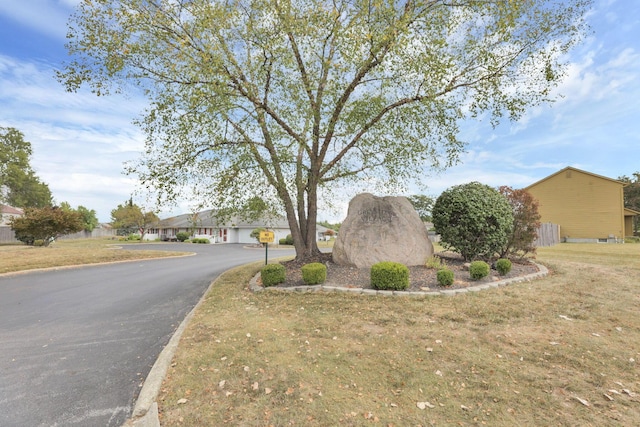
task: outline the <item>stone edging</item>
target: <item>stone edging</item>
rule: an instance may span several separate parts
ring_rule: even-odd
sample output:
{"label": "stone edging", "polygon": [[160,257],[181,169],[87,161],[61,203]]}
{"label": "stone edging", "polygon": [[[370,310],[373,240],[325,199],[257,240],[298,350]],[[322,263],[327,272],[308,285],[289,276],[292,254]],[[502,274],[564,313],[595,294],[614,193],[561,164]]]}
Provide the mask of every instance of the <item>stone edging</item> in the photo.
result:
{"label": "stone edging", "polygon": [[500,287],[515,283],[527,282],[547,276],[549,272],[547,268],[543,265],[530,261],[530,262],[538,267],[538,272],[518,277],[510,278],[488,283],[484,283],[477,285],[464,288],[417,292],[415,291],[394,291],[344,287],[330,284],[330,283],[319,285],[307,285],[283,288],[275,287],[271,287],[265,288],[257,283],[260,273],[258,273],[250,280],[249,287],[252,292],[261,292],[265,291],[274,292],[296,292],[300,293],[313,292],[340,292],[365,295],[394,296],[420,297],[429,296],[450,296]]}

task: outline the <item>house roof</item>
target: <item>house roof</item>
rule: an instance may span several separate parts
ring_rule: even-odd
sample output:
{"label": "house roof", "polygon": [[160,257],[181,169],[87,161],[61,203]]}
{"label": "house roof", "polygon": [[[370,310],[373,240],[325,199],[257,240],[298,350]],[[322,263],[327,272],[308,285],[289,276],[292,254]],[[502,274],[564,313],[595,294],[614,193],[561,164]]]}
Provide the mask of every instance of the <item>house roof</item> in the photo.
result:
{"label": "house roof", "polygon": [[524,188],[525,190],[535,186],[558,175],[563,173],[569,170],[584,174],[590,175],[597,178],[602,179],[616,183],[622,185],[623,187],[627,185],[626,183],[610,178],[589,172],[572,167],[569,166],[558,171],[530,185]]}
{"label": "house roof", "polygon": [[251,222],[234,215],[226,221],[220,221],[215,217],[216,211],[212,209],[190,214],[184,214],[164,219],[158,223],[158,228],[178,228],[201,227],[217,227],[222,226],[234,228],[254,228],[264,226],[268,226],[274,228],[288,228],[289,226],[285,218],[277,218],[270,220]]}
{"label": "house roof", "polygon": [[640,211],[638,211],[628,208],[624,208],[624,215],[627,216],[633,216],[640,215]]}
{"label": "house roof", "polygon": [[0,205],[0,213],[2,214],[19,215],[23,215],[24,211],[18,208],[6,205]]}

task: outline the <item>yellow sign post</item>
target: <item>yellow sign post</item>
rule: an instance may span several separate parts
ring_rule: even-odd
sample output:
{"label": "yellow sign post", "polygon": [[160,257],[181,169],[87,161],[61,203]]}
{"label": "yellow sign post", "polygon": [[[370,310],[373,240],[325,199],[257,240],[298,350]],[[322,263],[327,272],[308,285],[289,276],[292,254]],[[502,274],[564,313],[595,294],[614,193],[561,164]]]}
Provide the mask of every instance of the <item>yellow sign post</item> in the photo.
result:
{"label": "yellow sign post", "polygon": [[273,231],[268,231],[264,230],[266,231],[260,231],[259,240],[260,242],[265,244],[265,266],[268,262],[268,244],[274,242],[275,234]]}
{"label": "yellow sign post", "polygon": [[273,231],[260,231],[259,240],[262,243],[270,243],[274,242],[275,234]]}

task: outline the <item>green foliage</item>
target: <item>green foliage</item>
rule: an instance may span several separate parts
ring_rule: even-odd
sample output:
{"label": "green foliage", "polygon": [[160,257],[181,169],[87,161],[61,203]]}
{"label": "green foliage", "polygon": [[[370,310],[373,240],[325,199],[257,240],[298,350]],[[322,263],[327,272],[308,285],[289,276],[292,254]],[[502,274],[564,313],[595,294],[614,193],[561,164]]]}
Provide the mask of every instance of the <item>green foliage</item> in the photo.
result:
{"label": "green foliage", "polygon": [[640,243],[640,237],[636,236],[626,236],[624,240],[625,243]]}
{"label": "green foliage", "polygon": [[472,260],[478,257],[488,259],[503,249],[513,228],[513,215],[511,206],[505,197],[489,186],[475,182],[452,187],[443,192],[437,199],[433,209],[433,220],[436,231],[440,234],[442,246],[448,249],[454,250],[461,254],[465,260]]}
{"label": "green foliage", "polygon": [[454,280],[454,272],[451,270],[447,268],[442,268],[437,271],[437,281],[440,286],[446,286],[444,287],[450,286],[453,284]]}
{"label": "green foliage", "polygon": [[501,258],[496,261],[495,266],[499,274],[504,276],[510,272],[512,268],[512,264],[510,260],[505,258]]}
{"label": "green foliage", "polygon": [[80,205],[77,209],[73,209],[68,202],[63,202],[60,204],[60,208],[69,211],[74,211],[79,213],[82,219],[84,231],[88,232],[92,232],[99,223],[96,214],[96,210],[90,210],[85,207]]}
{"label": "green foliage", "polygon": [[517,119],[529,108],[547,100],[563,74],[565,54],[580,40],[587,26],[583,17],[592,0],[555,1],[369,2],[311,0],[296,2],[256,1],[241,4],[204,0],[152,2],[140,1],[84,1],[70,19],[67,43],[70,59],[57,77],[72,92],[87,84],[98,96],[137,85],[144,87],[150,106],[139,122],[147,137],[143,157],[126,168],[161,201],[181,198],[185,185],[194,189],[193,197],[220,206],[243,206],[254,197],[277,204],[287,214],[300,260],[318,253],[315,236],[318,199],[323,195],[331,203],[331,189],[372,178],[388,191],[424,175],[424,168],[444,168],[456,163],[465,146],[458,138],[461,120],[486,114],[493,125],[503,117]]}
{"label": "green foliage", "polygon": [[139,234],[135,233],[131,233],[127,236],[126,240],[129,241],[139,241],[141,240],[141,236]]}
{"label": "green foliage", "polygon": [[33,246],[37,247],[41,247],[45,246],[45,241],[40,239],[33,241]]}
{"label": "green foliage", "polygon": [[250,232],[250,237],[253,238],[258,242],[256,243],[260,243],[260,234],[262,231],[266,231],[267,230],[263,227],[259,227],[261,228],[257,228],[253,229],[251,233]]}
{"label": "green foliage", "polygon": [[46,207],[42,208],[25,208],[23,217],[13,217],[10,221],[10,225],[14,232],[17,239],[27,244],[34,244],[35,241],[42,240],[44,246],[48,246],[50,242],[60,236],[77,232],[83,229],[82,219],[79,213],[72,211],[67,211],[58,207]]}
{"label": "green foliage", "polygon": [[470,277],[474,280],[479,280],[483,278],[488,276],[490,271],[490,266],[486,262],[477,260],[479,261],[474,261],[470,263],[469,269]]}
{"label": "green foliage", "polygon": [[263,286],[266,287],[274,286],[284,282],[286,278],[285,273],[285,267],[281,264],[269,264],[262,267],[261,272],[261,277]]}
{"label": "green foliage", "polygon": [[212,242],[207,238],[195,238],[191,240],[191,243],[204,244],[209,244]]}
{"label": "green foliage", "polygon": [[187,232],[179,232],[176,234],[176,238],[179,242],[183,242],[189,239],[190,238],[190,234]]}
{"label": "green foliage", "polygon": [[383,290],[406,290],[409,286],[409,271],[408,267],[400,263],[387,261],[383,261],[375,264],[371,267],[370,274],[371,285],[374,289]]}
{"label": "green foliage", "polygon": [[302,273],[303,280],[305,284],[310,285],[320,284],[325,282],[327,274],[327,269],[325,265],[321,263],[316,262],[303,265],[301,269]]}
{"label": "green foliage", "polygon": [[31,167],[30,162],[32,151],[31,142],[25,141],[23,133],[14,128],[0,127],[0,202],[16,207],[23,208],[32,207],[41,208],[52,205],[52,196],[47,184],[40,181]]}
{"label": "green foliage", "polygon": [[423,195],[413,195],[407,197],[423,222],[430,222],[432,219],[431,213],[435,200],[435,199],[429,196]]}
{"label": "green foliage", "polygon": [[516,256],[521,257],[531,253],[535,253],[536,249],[534,242],[537,237],[537,232],[540,225],[540,215],[538,211],[538,203],[529,192],[523,189],[515,190],[507,186],[501,186],[498,190],[508,201],[512,207],[513,219],[513,223],[512,230],[504,246],[499,252],[500,257]]}
{"label": "green foliage", "polygon": [[445,262],[439,257],[435,255],[431,255],[427,260],[425,264],[426,267],[432,269],[439,269],[447,266],[446,265]]}
{"label": "green foliage", "polygon": [[120,205],[111,211],[112,226],[117,229],[122,229],[128,232],[131,230],[136,230],[140,235],[140,240],[143,240],[148,230],[159,222],[159,218],[155,213],[150,211],[146,212],[144,211],[130,199],[129,201],[122,205]]}
{"label": "green foliage", "polygon": [[282,238],[280,244],[289,245],[293,245],[294,243],[293,238],[291,234],[289,234],[285,237],[284,242],[283,244],[282,242]]}
{"label": "green foliage", "polygon": [[[623,189],[624,207],[637,211],[640,211],[640,171],[632,173],[632,177],[623,176],[618,178],[618,180],[623,182],[626,184]],[[633,216],[633,230],[625,230],[627,234],[636,233],[640,232],[640,215]]]}

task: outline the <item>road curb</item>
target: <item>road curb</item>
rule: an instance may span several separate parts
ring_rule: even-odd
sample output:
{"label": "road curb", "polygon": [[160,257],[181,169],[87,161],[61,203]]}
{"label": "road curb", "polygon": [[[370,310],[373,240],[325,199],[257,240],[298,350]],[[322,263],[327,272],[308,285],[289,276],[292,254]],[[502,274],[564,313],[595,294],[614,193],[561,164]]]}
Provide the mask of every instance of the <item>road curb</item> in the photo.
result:
{"label": "road curb", "polygon": [[186,316],[178,327],[169,341],[159,355],[146,378],[133,410],[132,416],[123,425],[123,427],[160,427],[158,408],[156,400],[163,382],[179,344],[182,334],[193,317],[196,311],[204,301],[211,288],[218,281],[220,276],[214,279],[198,302]]}

